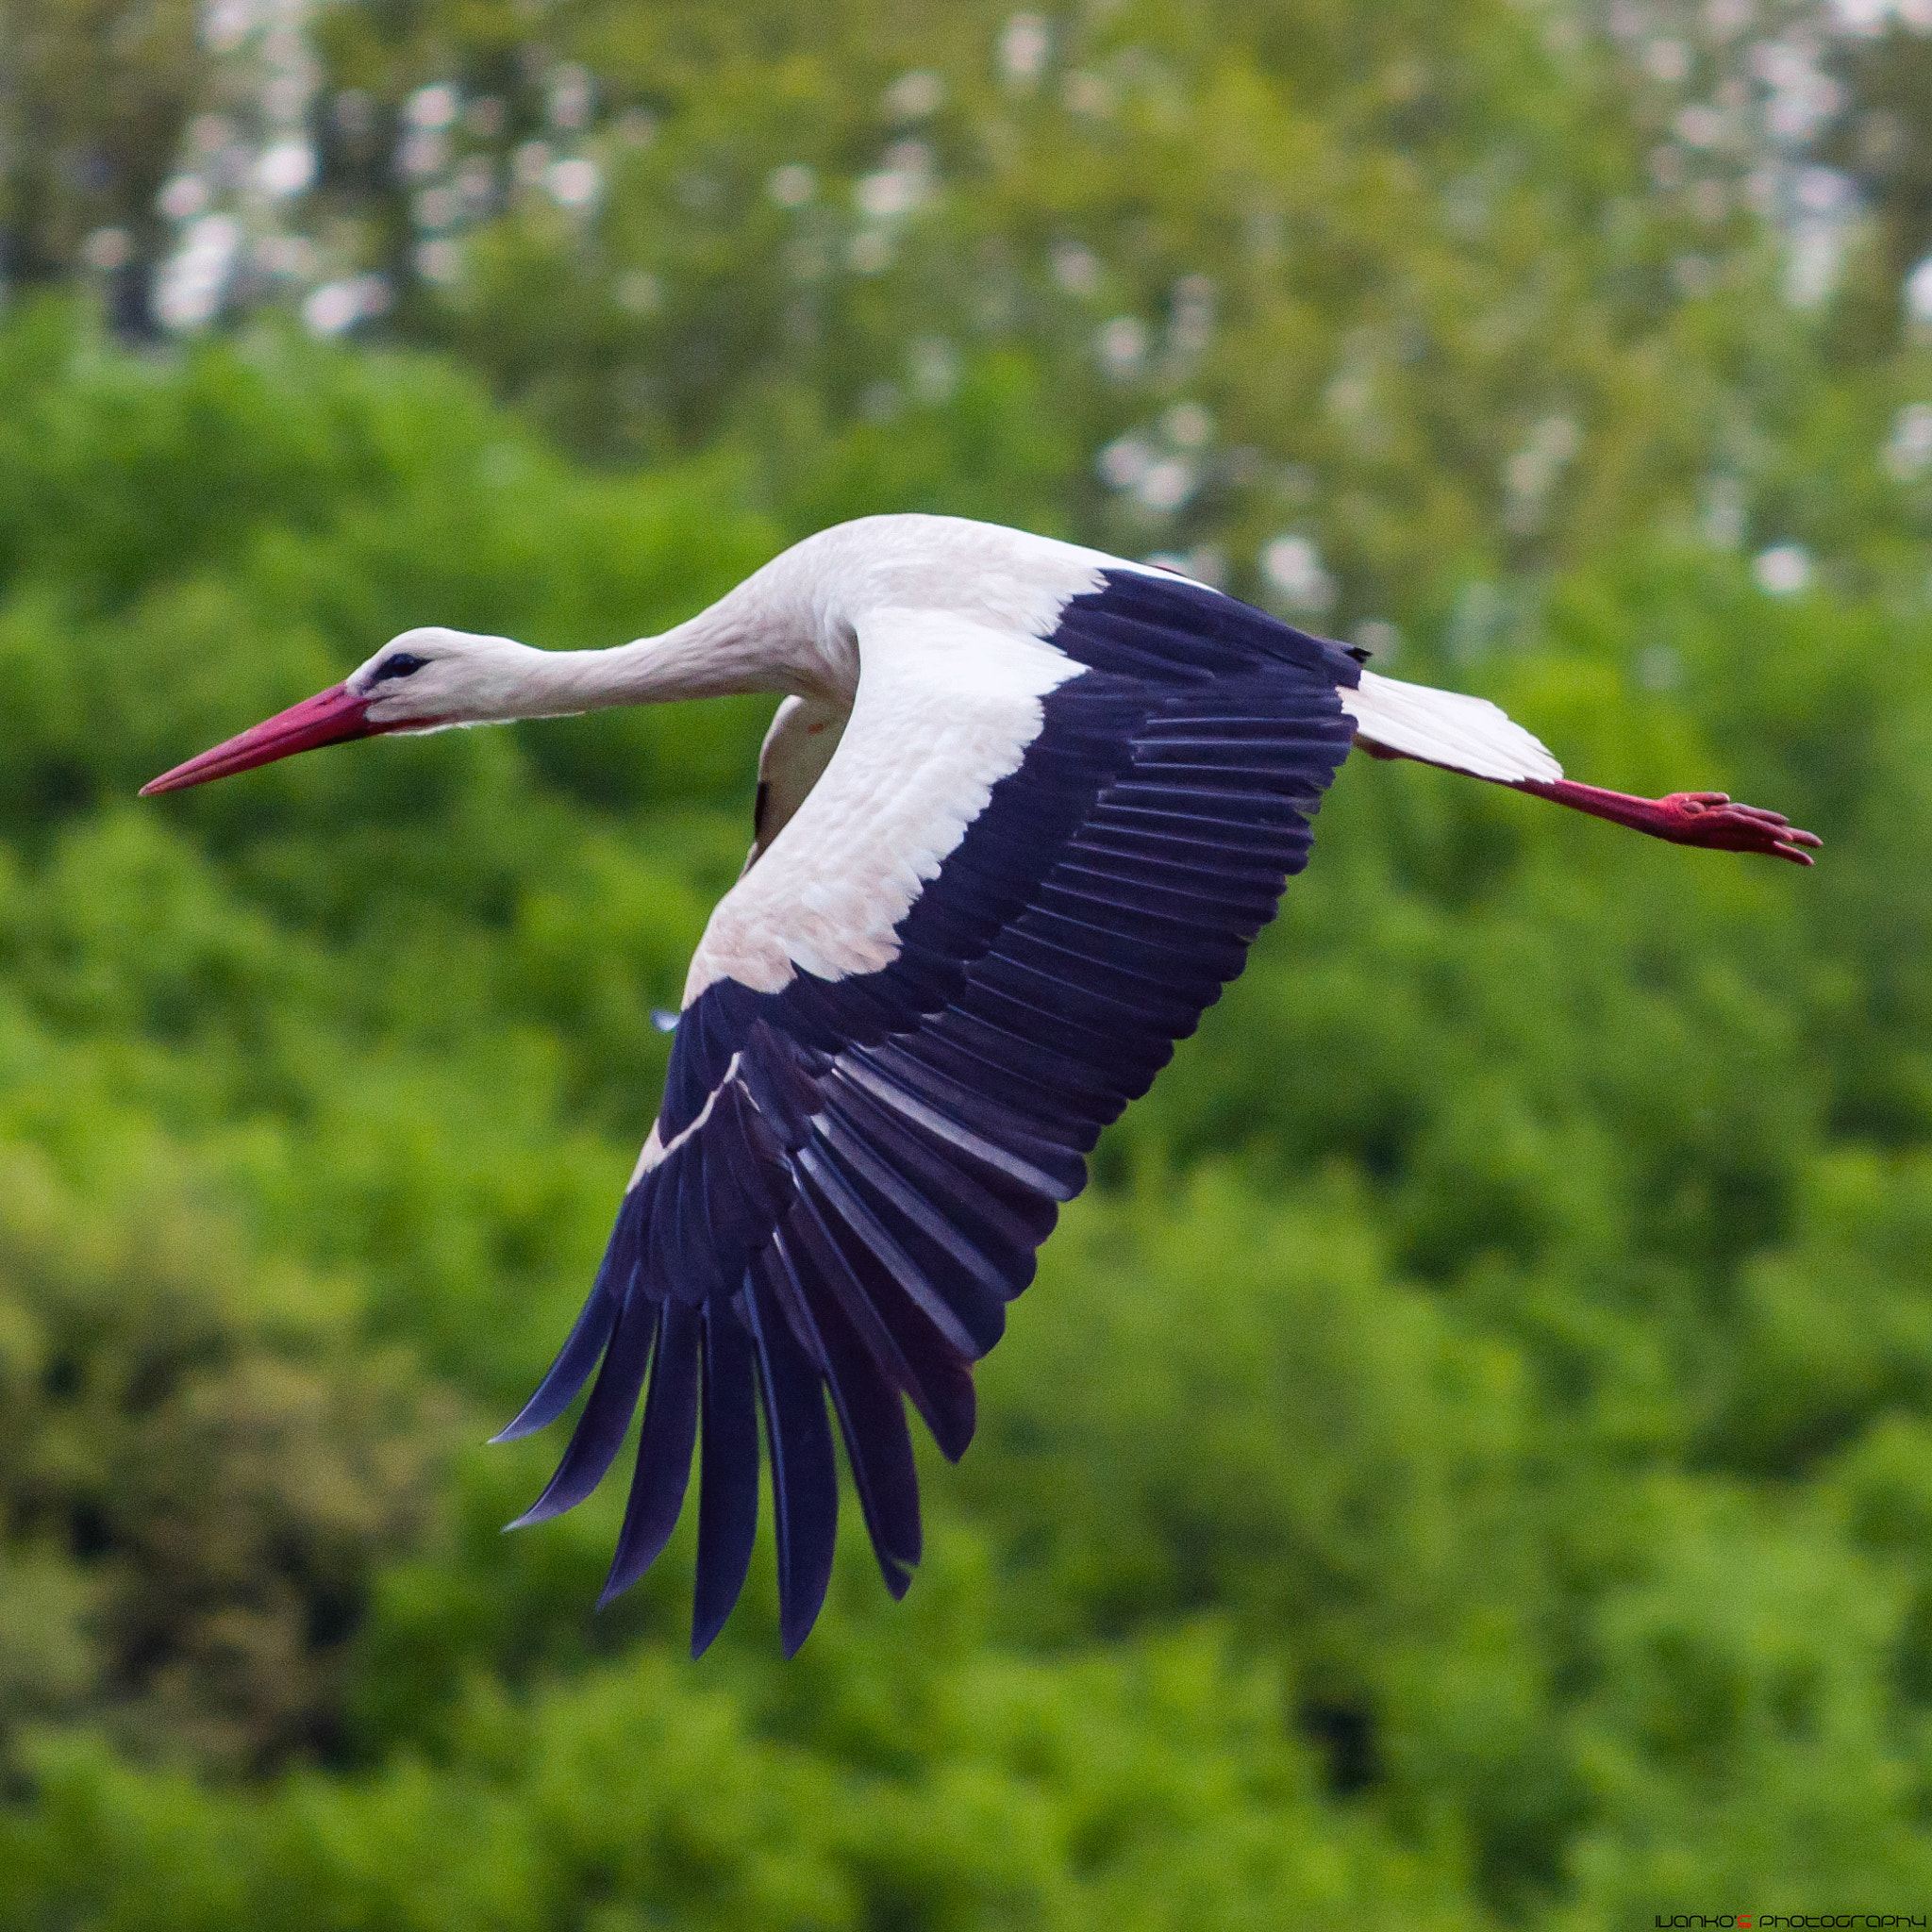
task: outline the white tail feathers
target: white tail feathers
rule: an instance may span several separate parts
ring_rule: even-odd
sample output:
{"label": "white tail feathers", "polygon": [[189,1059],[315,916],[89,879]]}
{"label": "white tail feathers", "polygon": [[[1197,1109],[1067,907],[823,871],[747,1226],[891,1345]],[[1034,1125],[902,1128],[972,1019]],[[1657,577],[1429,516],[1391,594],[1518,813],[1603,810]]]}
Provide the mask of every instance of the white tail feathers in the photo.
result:
{"label": "white tail feathers", "polygon": [[1491,702],[1474,696],[1413,685],[1363,671],[1358,688],[1339,691],[1344,709],[1355,719],[1359,741],[1405,757],[1501,783],[1560,780],[1563,769],[1539,740]]}

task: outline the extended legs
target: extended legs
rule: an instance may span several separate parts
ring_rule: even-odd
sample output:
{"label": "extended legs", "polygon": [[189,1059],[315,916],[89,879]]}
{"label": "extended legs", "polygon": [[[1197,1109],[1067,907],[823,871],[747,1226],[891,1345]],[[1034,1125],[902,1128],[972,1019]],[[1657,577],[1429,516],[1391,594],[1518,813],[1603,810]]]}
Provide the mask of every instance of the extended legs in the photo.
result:
{"label": "extended legs", "polygon": [[1807,866],[1813,862],[1809,852],[1824,842],[1816,834],[1793,826],[1780,813],[1733,803],[1724,792],[1678,792],[1657,800],[1648,800],[1566,780],[1518,780],[1513,788],[1674,842],[1727,850],[1760,853]]}

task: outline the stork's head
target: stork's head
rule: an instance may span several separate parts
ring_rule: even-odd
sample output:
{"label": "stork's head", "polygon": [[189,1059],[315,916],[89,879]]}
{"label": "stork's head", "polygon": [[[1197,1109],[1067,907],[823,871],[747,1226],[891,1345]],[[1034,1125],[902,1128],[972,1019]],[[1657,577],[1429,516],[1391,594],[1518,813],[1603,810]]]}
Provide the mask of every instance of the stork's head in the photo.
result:
{"label": "stork's head", "polygon": [[142,788],[142,796],[185,788],[241,772],[311,748],[391,732],[420,732],[455,724],[491,722],[521,715],[518,699],[537,653],[509,640],[425,625],[400,634],[340,684],[300,703],[158,777]]}

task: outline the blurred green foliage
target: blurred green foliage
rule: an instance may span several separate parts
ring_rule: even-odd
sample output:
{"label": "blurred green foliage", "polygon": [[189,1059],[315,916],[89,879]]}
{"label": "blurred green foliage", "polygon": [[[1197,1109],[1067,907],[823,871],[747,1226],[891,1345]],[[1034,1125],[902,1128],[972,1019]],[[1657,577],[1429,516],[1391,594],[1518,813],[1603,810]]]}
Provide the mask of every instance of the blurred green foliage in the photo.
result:
{"label": "blurred green foliage", "polygon": [[[592,458],[663,456],[729,432],[757,453],[765,487],[792,523],[926,505],[1082,532],[1118,548],[1205,549],[1250,592],[1265,586],[1257,557],[1284,525],[1319,538],[1351,616],[1381,616],[1496,542],[1516,567],[1572,552],[1579,535],[1668,489],[1691,489],[1716,396],[1685,385],[1696,363],[1669,353],[1677,253],[1738,244],[1749,224],[1698,222],[1647,190],[1645,118],[1626,111],[1627,72],[1583,19],[1488,0],[1365,7],[1311,0],[1092,8],[1052,17],[981,6],[593,4],[557,9],[537,32],[515,0],[336,8],[318,25],[329,80],[358,101],[369,154],[399,157],[386,175],[343,137],[326,148],[323,199],[381,238],[367,244],[402,293],[396,327],[456,351],[553,433]],[[572,167],[596,185],[594,209],[573,202]]]}
{"label": "blurred green foliage", "polygon": [[35,0],[9,8],[0,23],[0,225],[6,275],[35,281],[75,270],[90,234],[115,225],[126,238],[125,258],[152,259],[165,246],[165,224],[155,198],[171,172],[206,69],[196,43],[196,8],[186,0],[157,0],[133,8],[113,0]]}
{"label": "blurred green foliage", "polygon": [[[1890,230],[1817,313],[1780,305],[1771,248],[1740,217],[1721,285],[1687,299],[1671,271],[1688,216],[1648,194],[1643,102],[1527,9],[1280,6],[1060,22],[1034,85],[991,63],[980,9],[559,8],[548,56],[594,65],[610,125],[649,111],[602,226],[523,201],[475,232],[469,292],[404,318],[438,353],[320,344],[270,319],[167,353],[119,349],[75,303],[23,302],[0,327],[0,1927],[1137,1927],[1625,1925],[1660,1911],[1908,1909],[1932,1874],[1932,486],[1902,426],[1932,392],[1924,345],[1857,323]],[[1643,791],[1723,786],[1826,835],[1815,874],[1669,848],[1432,771],[1352,764],[1324,808],[1314,860],[1219,1008],[1113,1134],[981,1377],[981,1435],[957,1471],[925,1457],[929,1558],[896,1607],[848,1534],[825,1617],[797,1661],[778,1662],[769,1549],[721,1643],[685,1662],[691,1529],[637,1591],[593,1615],[620,1498],[506,1541],[554,1445],[480,1446],[527,1391],[576,1307],[658,1091],[666,1043],[649,1024],[743,853],[762,705],[726,703],[340,749],[144,806],[138,784],[431,620],[580,647],[662,628],[810,527],[866,509],[919,507],[999,517],[1123,546],[1218,548],[1241,587],[1280,533],[1319,539],[1341,624],[1380,617],[1396,673],[1490,693],[1541,731],[1575,776]],[[395,109],[441,73],[515,101],[527,16],[484,5],[341,9],[322,25],[332,73]],[[916,137],[947,184],[893,227],[891,263],[831,277],[795,332],[801,240],[848,251],[864,228],[831,193]],[[1093,470],[1093,450],[1135,436],[1200,486],[1166,512]],[[946,76],[914,136],[878,105],[908,69]],[[1141,319],[1147,365],[1109,375],[1094,331]],[[656,276],[662,305],[624,321],[608,291],[624,273]],[[1797,581],[1751,567],[1764,545],[1799,545]],[[791,164],[819,184],[791,206],[769,184]]]}

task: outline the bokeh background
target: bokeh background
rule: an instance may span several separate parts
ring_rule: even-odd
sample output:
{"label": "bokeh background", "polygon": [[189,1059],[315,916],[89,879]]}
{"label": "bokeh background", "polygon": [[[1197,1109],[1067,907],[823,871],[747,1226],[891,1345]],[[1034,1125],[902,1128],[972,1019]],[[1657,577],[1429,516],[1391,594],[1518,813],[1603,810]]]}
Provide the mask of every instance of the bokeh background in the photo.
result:
{"label": "bokeh background", "polygon": [[[1932,1855],[1932,7],[1781,0],[1095,0],[1053,13],[930,0],[14,0],[0,11],[0,1928],[735,1928],[1625,1927],[1675,1912],[1925,1909]],[[687,953],[743,852],[762,705],[733,702],[340,750],[148,805],[135,787],[429,621],[585,647],[659,629],[829,521],[910,508],[962,512],[1171,559],[1419,677],[1494,695],[1543,734],[1575,776],[1625,789],[1727,788],[1827,837],[1816,873],[1662,846],[1430,770],[1350,765],[1250,970],[1116,1131],[981,1376],[981,1435],[958,1470],[925,1457],[929,1559],[893,1607],[850,1516],[829,1608],[798,1661],[778,1662],[769,1545],[721,1643],[688,1661],[691,1524],[644,1585],[593,1614],[622,1496],[505,1540],[558,1444],[488,1449],[575,1313],[657,1096]]]}

